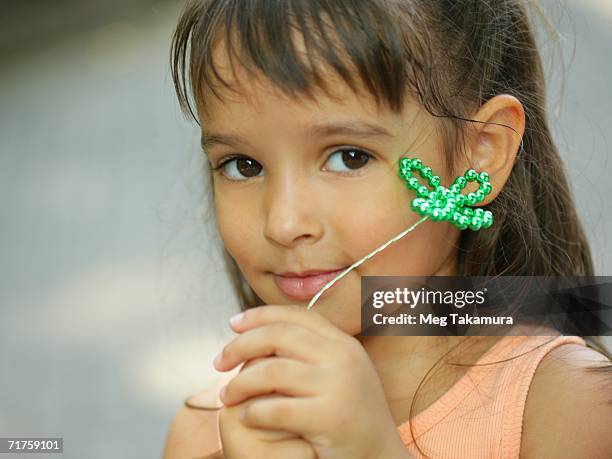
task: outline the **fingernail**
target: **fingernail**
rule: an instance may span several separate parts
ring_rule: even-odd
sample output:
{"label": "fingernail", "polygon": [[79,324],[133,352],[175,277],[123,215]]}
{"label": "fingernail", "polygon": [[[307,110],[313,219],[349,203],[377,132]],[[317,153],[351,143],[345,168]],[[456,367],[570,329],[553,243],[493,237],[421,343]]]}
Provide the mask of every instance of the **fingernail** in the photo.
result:
{"label": "fingernail", "polygon": [[232,325],[236,325],[241,322],[244,316],[244,313],[242,312],[240,313],[235,315],[230,318],[230,322]]}
{"label": "fingernail", "polygon": [[214,360],[214,365],[218,367],[222,359],[222,352],[216,356]]}

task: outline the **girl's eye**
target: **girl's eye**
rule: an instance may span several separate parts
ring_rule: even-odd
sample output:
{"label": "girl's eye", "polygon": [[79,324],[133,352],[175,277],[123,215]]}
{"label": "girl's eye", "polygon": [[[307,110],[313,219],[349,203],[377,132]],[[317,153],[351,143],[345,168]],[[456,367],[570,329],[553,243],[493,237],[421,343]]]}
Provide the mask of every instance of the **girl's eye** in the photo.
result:
{"label": "girl's eye", "polygon": [[252,177],[258,176],[263,171],[263,167],[256,161],[250,158],[242,156],[233,156],[221,161],[219,165],[212,169],[215,171],[222,170],[229,180],[242,181]]}
{"label": "girl's eye", "polygon": [[[338,172],[350,172],[360,169],[368,163],[373,157],[372,155],[364,151],[353,148],[344,148],[335,152],[329,157],[328,162]],[[346,169],[342,169],[344,166]]]}
{"label": "girl's eye", "polygon": [[[216,171],[221,170],[224,176],[230,180],[237,181],[244,181],[250,178],[263,175],[263,167],[256,161],[248,157],[237,155],[233,155],[221,161],[213,170]],[[366,152],[355,148],[347,147],[336,151],[329,158],[326,164],[331,164],[331,170],[341,173],[351,175],[351,172],[362,168],[374,157]]]}

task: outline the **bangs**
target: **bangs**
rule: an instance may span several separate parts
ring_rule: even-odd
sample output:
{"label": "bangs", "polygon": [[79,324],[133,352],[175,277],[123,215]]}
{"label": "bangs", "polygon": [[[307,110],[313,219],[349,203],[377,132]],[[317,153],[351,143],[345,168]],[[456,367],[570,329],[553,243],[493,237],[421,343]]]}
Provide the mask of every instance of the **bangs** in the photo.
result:
{"label": "bangs", "polygon": [[211,93],[220,100],[224,100],[217,88],[223,87],[232,92],[239,92],[228,80],[223,78],[213,54],[218,52],[217,45],[221,44],[230,64],[233,83],[238,82],[235,59],[246,72],[249,79],[263,76],[288,97],[315,99],[314,89],[322,90],[330,99],[334,96],[326,83],[325,72],[331,71],[338,76],[358,95],[361,86],[372,96],[378,107],[382,105],[398,114],[403,108],[406,92],[411,90],[421,95],[420,86],[424,80],[425,50],[432,48],[425,42],[427,34],[417,33],[411,28],[416,22],[411,9],[393,0],[340,1],[336,0],[197,0],[188,2],[182,13],[171,44],[171,71],[180,106],[186,116],[191,115],[198,125],[197,107],[206,108],[205,94]]}

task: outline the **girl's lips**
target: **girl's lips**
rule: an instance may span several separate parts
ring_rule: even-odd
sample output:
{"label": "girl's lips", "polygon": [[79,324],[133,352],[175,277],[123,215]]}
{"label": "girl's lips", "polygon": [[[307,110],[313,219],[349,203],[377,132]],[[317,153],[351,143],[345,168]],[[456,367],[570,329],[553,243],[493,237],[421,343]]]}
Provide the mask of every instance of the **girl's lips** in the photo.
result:
{"label": "girl's lips", "polygon": [[340,274],[340,273],[347,268],[345,267],[338,270],[311,276],[301,277],[285,277],[274,274],[275,283],[279,288],[282,291],[288,296],[298,300],[304,300],[312,298],[321,288]]}

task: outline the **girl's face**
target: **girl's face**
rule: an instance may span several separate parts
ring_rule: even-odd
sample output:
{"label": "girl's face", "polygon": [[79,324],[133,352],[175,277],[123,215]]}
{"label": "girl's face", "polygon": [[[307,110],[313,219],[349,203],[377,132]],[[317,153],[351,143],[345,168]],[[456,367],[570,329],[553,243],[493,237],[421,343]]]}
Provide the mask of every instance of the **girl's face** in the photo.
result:
{"label": "girl's face", "polygon": [[[370,97],[356,95],[340,80],[331,80],[329,84],[338,100],[329,99],[320,93],[315,102],[288,99],[270,85],[252,81],[242,84],[240,94],[222,102],[207,98],[207,116],[202,116],[203,142],[212,167],[222,166],[212,174],[217,222],[223,242],[255,293],[268,304],[296,304],[306,307],[310,299],[293,296],[280,288],[277,276],[287,272],[300,273],[311,270],[331,271],[346,268],[420,219],[409,206],[414,194],[398,175],[398,162],[401,157],[419,157],[448,185],[452,179],[445,172],[440,139],[429,116],[409,102],[401,116],[378,110]],[[460,233],[451,224],[426,220],[412,232],[351,271],[324,293],[313,307],[342,330],[353,335],[360,333],[360,276],[456,275],[456,244]]]}

